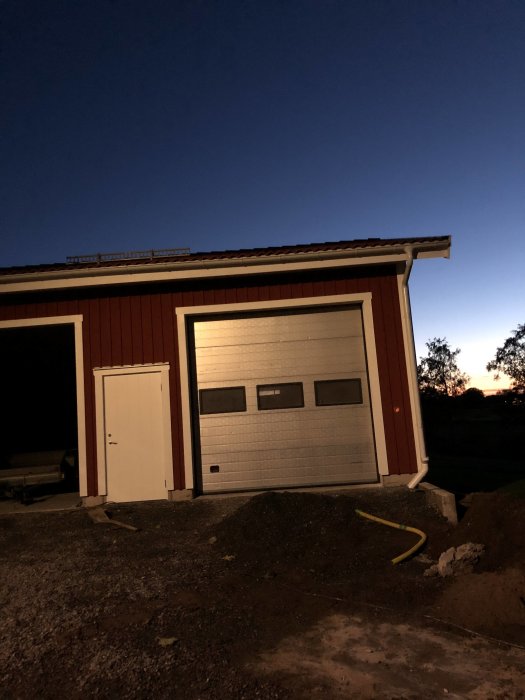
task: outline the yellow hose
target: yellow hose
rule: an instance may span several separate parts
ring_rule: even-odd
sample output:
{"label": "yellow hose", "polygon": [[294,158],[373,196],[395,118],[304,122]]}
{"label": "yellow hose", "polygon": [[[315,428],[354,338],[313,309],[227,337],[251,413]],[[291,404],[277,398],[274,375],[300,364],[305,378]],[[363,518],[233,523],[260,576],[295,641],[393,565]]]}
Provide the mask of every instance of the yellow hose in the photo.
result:
{"label": "yellow hose", "polygon": [[359,515],[365,518],[385,525],[397,529],[410,531],[420,536],[420,540],[415,545],[405,552],[391,560],[393,565],[400,563],[409,557],[421,547],[426,542],[427,538],[426,534],[422,531],[416,528],[383,519],[360,510],[356,509],[355,512]]}

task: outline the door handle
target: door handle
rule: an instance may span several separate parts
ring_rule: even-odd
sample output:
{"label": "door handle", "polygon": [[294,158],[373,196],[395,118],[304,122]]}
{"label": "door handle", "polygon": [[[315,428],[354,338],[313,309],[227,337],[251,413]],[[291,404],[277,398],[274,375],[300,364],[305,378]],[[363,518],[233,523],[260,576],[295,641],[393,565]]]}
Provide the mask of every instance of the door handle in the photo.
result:
{"label": "door handle", "polygon": [[109,441],[108,444],[113,445],[119,444],[117,442]]}

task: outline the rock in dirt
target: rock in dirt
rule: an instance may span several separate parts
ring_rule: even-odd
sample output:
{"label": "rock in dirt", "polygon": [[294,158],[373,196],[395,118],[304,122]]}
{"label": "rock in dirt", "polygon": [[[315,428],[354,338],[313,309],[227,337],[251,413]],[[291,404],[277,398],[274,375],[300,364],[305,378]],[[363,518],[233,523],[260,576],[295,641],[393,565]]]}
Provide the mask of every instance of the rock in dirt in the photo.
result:
{"label": "rock in dirt", "polygon": [[452,547],[441,554],[437,563],[425,570],[424,576],[438,576],[445,577],[472,572],[474,566],[479,560],[485,549],[484,544],[466,543],[456,547]]}
{"label": "rock in dirt", "polygon": [[162,647],[166,647],[174,645],[179,640],[175,637],[162,637],[158,638],[158,644]]}

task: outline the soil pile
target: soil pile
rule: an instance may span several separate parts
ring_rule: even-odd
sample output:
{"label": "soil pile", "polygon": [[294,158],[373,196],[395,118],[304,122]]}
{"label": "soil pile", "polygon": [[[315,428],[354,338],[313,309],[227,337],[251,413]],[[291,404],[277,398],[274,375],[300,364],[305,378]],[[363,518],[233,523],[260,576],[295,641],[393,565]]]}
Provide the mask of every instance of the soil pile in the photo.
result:
{"label": "soil pile", "polygon": [[[217,536],[217,546],[233,569],[259,579],[268,579],[296,586],[298,590],[317,590],[319,585],[329,586],[324,593],[336,595],[355,604],[377,605],[399,610],[411,608],[454,624],[492,636],[525,644],[525,527],[525,501],[499,493],[475,495],[470,508],[457,528],[452,528],[426,504],[423,494],[406,490],[394,491],[387,494],[381,493],[374,499],[374,492],[331,495],[300,493],[266,493],[251,498],[206,534]],[[422,575],[430,559],[436,560],[444,550],[468,542],[485,544],[485,551],[473,572],[446,579],[428,579]],[[428,539],[424,561],[416,558],[393,567],[391,559],[411,547],[417,539],[414,535],[364,520],[355,513],[357,507],[386,519],[419,527],[426,532]]]}
{"label": "soil pile", "polygon": [[[378,492],[377,499],[373,492],[332,495],[300,493],[265,493],[252,498],[208,533],[217,537],[217,544],[225,556],[232,561],[232,567],[258,577],[271,578],[278,576],[288,580],[301,581],[303,585],[326,582],[333,586],[340,584],[339,594],[369,600],[370,581],[374,580],[374,597],[393,602],[398,597],[396,587],[403,586],[404,602],[423,588],[431,590],[434,583],[421,579],[425,564],[413,561],[401,566],[393,566],[391,560],[411,547],[418,539],[417,535],[365,520],[356,513],[356,509],[362,509],[386,519],[424,528],[431,537],[443,544],[450,529],[447,523],[432,509],[427,506],[423,494],[394,489],[387,498]],[[343,585],[351,583],[351,590]]]}
{"label": "soil pile", "polygon": [[279,569],[285,564],[295,564],[307,569],[320,569],[332,572],[346,567],[342,560],[342,552],[346,553],[345,562],[356,565],[366,561],[366,549],[365,524],[355,513],[355,504],[351,499],[307,494],[281,493],[266,493],[254,497],[220,525],[216,530],[219,545],[238,560],[245,567],[251,569],[258,567]]}
{"label": "soil pile", "polygon": [[513,641],[525,645],[525,499],[515,498],[504,493],[474,494],[471,505],[458,527],[451,534],[451,545],[457,545],[466,542],[484,543],[485,551],[473,574],[457,577],[443,592],[434,605],[436,614],[459,625],[496,637]]}
{"label": "soil pile", "polygon": [[465,515],[452,535],[452,544],[457,545],[467,542],[478,542],[485,545],[485,553],[480,562],[479,570],[493,571],[514,564],[525,564],[525,499],[511,496],[501,492],[474,494],[472,502]]}

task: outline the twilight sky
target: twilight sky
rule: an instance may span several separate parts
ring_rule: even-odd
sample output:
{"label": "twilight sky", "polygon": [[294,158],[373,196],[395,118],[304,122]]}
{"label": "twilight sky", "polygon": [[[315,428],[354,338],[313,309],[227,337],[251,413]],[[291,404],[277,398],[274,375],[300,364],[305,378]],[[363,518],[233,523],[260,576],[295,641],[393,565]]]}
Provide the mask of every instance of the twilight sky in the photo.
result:
{"label": "twilight sky", "polygon": [[525,1],[513,0],[149,0],[0,0],[0,266],[64,261],[67,255],[182,246],[198,251],[375,237],[453,235],[452,260],[416,261],[410,284],[418,357],[429,337],[446,336],[453,348],[460,347],[459,365],[481,389],[492,385],[484,367],[513,328],[525,319]]}

